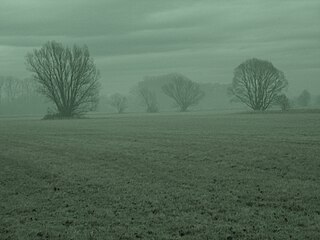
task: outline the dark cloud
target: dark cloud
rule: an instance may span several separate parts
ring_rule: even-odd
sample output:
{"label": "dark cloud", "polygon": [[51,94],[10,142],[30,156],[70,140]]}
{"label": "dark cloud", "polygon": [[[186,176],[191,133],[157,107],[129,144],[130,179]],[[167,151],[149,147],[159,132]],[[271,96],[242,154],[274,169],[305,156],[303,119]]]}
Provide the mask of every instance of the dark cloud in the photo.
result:
{"label": "dark cloud", "polygon": [[0,10],[0,46],[1,56],[0,63],[1,75],[26,75],[24,57],[28,51],[39,47],[48,40],[60,41],[66,44],[87,44],[101,71],[105,88],[109,91],[128,89],[145,75],[158,74],[180,71],[196,80],[206,82],[231,82],[233,69],[242,61],[251,57],[257,57],[269,60],[286,73],[294,90],[306,83],[311,88],[320,87],[317,79],[320,73],[320,51],[319,47],[320,31],[320,2],[316,0],[299,1],[295,0],[215,0],[177,0],[173,1],[139,0],[54,0],[2,0]]}

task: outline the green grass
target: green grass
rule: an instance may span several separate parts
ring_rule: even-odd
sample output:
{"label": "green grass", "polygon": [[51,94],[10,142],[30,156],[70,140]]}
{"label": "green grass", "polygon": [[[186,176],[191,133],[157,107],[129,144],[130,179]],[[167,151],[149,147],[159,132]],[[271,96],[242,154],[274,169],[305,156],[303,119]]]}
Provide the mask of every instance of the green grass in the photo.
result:
{"label": "green grass", "polygon": [[0,119],[0,239],[209,239],[320,239],[320,114],[295,113],[285,114],[234,114],[186,113],[182,114],[165,114],[143,115],[125,114],[121,116],[111,115],[105,118],[47,121],[32,119]]}

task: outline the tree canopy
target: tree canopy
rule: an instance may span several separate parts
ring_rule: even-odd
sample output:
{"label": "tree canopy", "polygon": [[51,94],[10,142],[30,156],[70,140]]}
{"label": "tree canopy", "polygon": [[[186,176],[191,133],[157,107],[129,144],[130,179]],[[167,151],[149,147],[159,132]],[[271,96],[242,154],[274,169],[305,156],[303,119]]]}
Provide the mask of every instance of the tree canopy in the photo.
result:
{"label": "tree canopy", "polygon": [[168,96],[173,99],[180,109],[180,111],[184,112],[185,111],[191,106],[198,104],[201,99],[203,98],[204,94],[204,92],[200,89],[200,85],[181,74],[175,73],[168,75],[168,83],[163,86],[162,88],[164,93]]}
{"label": "tree canopy", "polygon": [[283,72],[274,67],[272,63],[267,61],[254,58],[245,61],[238,66],[234,71],[234,76],[232,84],[232,91],[235,96],[242,102],[254,110],[264,111],[273,103],[277,100],[277,96],[279,96],[282,90],[287,87],[288,83]]}
{"label": "tree canopy", "polygon": [[110,98],[109,103],[110,101],[110,105],[117,109],[118,114],[119,113],[123,113],[124,111],[128,106],[128,101],[127,97],[119,93],[116,93],[110,96]]}
{"label": "tree canopy", "polygon": [[39,85],[39,91],[55,104],[57,114],[62,117],[72,117],[94,109],[97,106],[100,83],[99,85],[99,72],[96,67],[94,61],[90,56],[87,46],[80,47],[75,44],[72,48],[53,41],[52,42],[48,42],[40,49],[36,49],[31,53],[27,53],[26,60],[27,69],[31,71],[35,80]]}

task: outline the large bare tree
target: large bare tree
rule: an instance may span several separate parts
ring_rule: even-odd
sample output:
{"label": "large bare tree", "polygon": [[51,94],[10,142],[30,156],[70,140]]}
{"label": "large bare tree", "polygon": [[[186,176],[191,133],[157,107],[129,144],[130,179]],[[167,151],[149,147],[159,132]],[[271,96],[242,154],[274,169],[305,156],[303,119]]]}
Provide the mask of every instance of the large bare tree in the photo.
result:
{"label": "large bare tree", "polygon": [[283,72],[274,67],[272,63],[270,62],[254,58],[246,61],[240,64],[234,71],[234,76],[232,86],[232,91],[235,96],[242,102],[254,110],[265,111],[270,105],[276,101],[281,92],[288,84]]}
{"label": "large bare tree", "polygon": [[204,95],[204,92],[200,89],[200,85],[197,83],[192,81],[185,76],[181,74],[175,73],[168,75],[168,83],[163,86],[162,89],[165,94],[174,100],[180,109],[181,112],[187,111],[188,107],[198,104],[201,99]]}
{"label": "large bare tree", "polygon": [[96,107],[98,100],[99,86],[99,73],[92,58],[89,53],[87,46],[80,47],[75,45],[71,48],[53,41],[47,43],[39,50],[35,49],[32,53],[27,54],[26,59],[27,69],[34,73],[33,77],[39,84],[39,91],[48,98],[55,104],[58,116],[63,117],[72,117],[86,112],[92,110]]}

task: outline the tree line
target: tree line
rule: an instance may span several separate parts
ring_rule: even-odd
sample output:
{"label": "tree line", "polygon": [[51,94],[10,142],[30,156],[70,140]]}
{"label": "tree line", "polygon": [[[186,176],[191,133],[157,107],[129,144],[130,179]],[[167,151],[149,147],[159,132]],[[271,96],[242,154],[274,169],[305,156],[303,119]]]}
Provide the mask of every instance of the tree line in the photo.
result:
{"label": "tree line", "polygon": [[28,78],[23,79],[15,78],[17,77],[7,76],[0,76],[0,104],[3,103],[9,103],[14,102],[20,99],[27,101],[34,97],[38,95],[35,90],[36,90],[36,86],[33,80]]}
{"label": "tree line", "polygon": [[[99,100],[100,82],[100,74],[93,59],[90,55],[88,47],[75,45],[71,47],[63,45],[54,41],[50,41],[26,55],[26,67],[32,74],[33,80],[27,79],[20,81],[14,78],[0,78],[0,101],[11,101],[20,97],[29,97],[33,95],[36,89],[37,93],[47,98],[54,106],[54,110],[49,114],[51,118],[64,118],[77,117],[89,111],[96,109]],[[264,111],[275,105],[279,105],[283,111],[287,110],[294,104],[305,107],[310,104],[311,96],[307,90],[303,91],[300,96],[293,100],[288,98],[284,93],[289,85],[284,73],[268,61],[252,58],[241,63],[234,71],[234,76],[229,91],[235,100],[256,111]],[[205,94],[198,83],[179,73],[172,73],[165,76],[166,82],[161,88],[163,93],[174,102],[179,111],[184,112],[201,101]],[[159,108],[156,93],[147,86],[146,81],[141,81],[131,92],[139,98],[147,113],[159,112]],[[115,108],[118,113],[123,113],[128,106],[128,98],[124,95],[117,93],[110,96],[109,104]]]}

